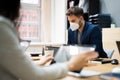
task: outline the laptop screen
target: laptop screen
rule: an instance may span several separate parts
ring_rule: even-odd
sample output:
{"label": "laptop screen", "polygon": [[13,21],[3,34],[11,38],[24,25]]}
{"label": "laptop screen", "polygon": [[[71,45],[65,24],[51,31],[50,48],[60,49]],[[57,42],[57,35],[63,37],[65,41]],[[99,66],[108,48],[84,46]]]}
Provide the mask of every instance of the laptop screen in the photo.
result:
{"label": "laptop screen", "polygon": [[83,45],[85,46],[81,45],[82,46],[78,45],[67,45],[65,46],[61,46],[54,57],[54,58],[56,62],[64,62],[68,61],[71,57],[78,54],[83,53],[87,51],[94,51],[95,49],[95,45]]}
{"label": "laptop screen", "polygon": [[120,41],[116,41],[117,47],[120,54]]}

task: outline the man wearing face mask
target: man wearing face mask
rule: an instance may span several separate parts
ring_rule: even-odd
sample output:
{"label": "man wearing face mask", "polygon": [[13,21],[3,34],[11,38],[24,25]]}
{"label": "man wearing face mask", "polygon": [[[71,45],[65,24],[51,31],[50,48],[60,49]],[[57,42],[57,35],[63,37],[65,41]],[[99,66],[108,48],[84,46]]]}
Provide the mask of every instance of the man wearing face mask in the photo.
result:
{"label": "man wearing face mask", "polygon": [[69,23],[70,21],[70,28],[68,30],[68,44],[72,44],[73,45],[77,44],[82,45],[96,45],[96,47],[95,52],[96,50],[99,54],[99,57],[102,58],[107,58],[107,54],[104,52],[102,42],[102,34],[99,28],[94,25],[90,23],[85,21],[83,17],[83,13],[84,13],[82,8],[75,6],[70,8],[69,8],[66,13],[66,14],[68,18]]}

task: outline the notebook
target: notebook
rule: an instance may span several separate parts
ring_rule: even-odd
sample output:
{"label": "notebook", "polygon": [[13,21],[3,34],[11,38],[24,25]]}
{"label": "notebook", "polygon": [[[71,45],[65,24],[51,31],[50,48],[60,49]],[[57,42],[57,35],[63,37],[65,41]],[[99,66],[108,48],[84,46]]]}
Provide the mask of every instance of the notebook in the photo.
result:
{"label": "notebook", "polygon": [[116,41],[117,47],[120,54],[120,41]]}

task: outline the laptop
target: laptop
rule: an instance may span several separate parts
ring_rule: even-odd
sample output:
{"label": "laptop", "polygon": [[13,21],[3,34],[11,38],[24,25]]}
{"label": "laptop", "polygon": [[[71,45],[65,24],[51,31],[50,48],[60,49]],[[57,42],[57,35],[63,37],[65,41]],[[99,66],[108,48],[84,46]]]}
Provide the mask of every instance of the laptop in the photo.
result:
{"label": "laptop", "polygon": [[116,41],[117,47],[120,54],[120,41]]}
{"label": "laptop", "polygon": [[64,45],[66,46],[61,46],[54,57],[54,59],[58,62],[65,62],[69,60],[70,60],[70,58],[78,54],[83,53],[87,51],[94,51],[95,49],[95,45]]}
{"label": "laptop", "polygon": [[[57,63],[66,62],[70,60],[71,58],[72,57],[78,54],[81,54],[87,51],[94,51],[96,46],[94,45],[64,45],[66,46],[61,46],[57,52],[54,58],[54,59]],[[81,70],[77,70],[72,72],[67,73],[70,75],[82,77],[84,76],[84,77],[96,75],[99,73],[91,71],[90,71],[82,69],[79,69]],[[86,75],[86,71],[88,73],[94,73],[92,74]]]}

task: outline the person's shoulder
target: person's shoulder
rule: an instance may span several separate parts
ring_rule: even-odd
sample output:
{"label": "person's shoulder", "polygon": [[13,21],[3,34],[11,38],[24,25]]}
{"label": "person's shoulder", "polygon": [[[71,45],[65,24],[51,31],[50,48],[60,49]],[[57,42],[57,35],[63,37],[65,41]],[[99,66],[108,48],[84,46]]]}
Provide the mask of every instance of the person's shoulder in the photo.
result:
{"label": "person's shoulder", "polygon": [[[14,31],[17,29],[14,29],[14,24],[12,23],[13,22],[8,19],[2,16],[0,16],[0,34],[7,33],[10,34],[11,30],[15,30]],[[8,32],[6,32],[6,31],[7,31]]]}
{"label": "person's shoulder", "polygon": [[12,21],[11,21],[8,19],[2,16],[0,16],[0,24],[2,24],[13,25]]}
{"label": "person's shoulder", "polygon": [[84,24],[90,28],[94,28],[96,26],[90,22],[84,22],[86,23]]}
{"label": "person's shoulder", "polygon": [[95,27],[92,23],[88,22],[85,22],[85,30],[89,31],[93,30],[94,26]]}
{"label": "person's shoulder", "polygon": [[96,26],[90,22],[86,22],[86,26],[87,25],[89,29],[94,30],[100,30],[99,27]]}
{"label": "person's shoulder", "polygon": [[93,24],[89,22],[85,22],[86,28],[85,30],[90,33],[96,33],[100,32],[100,31],[99,27],[98,27]]}

